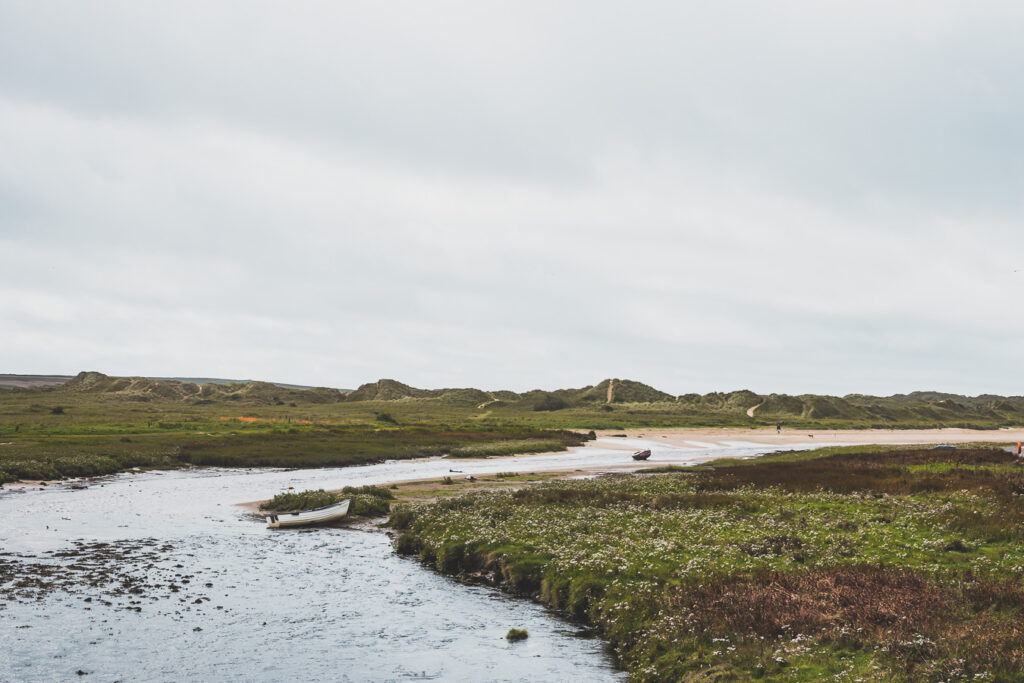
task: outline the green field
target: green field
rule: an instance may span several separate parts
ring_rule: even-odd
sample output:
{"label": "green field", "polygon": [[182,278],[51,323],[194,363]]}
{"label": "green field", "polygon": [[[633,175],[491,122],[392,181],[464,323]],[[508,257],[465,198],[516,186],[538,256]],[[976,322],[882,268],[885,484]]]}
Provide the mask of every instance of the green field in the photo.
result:
{"label": "green field", "polygon": [[1009,453],[996,449],[942,450],[876,447],[789,454],[692,471],[618,476],[538,484],[512,492],[469,493],[431,503],[396,507],[392,516],[397,549],[466,581],[488,583],[541,601],[599,629],[634,680],[1024,680],[1024,501],[1024,467]]}
{"label": "green field", "polygon": [[79,390],[75,386],[49,389],[0,390],[0,481],[104,475],[133,468],[175,468],[193,466],[255,467],[335,467],[427,456],[480,457],[559,450],[586,442],[587,434],[556,428],[542,428],[525,421],[483,419],[466,407],[437,400],[342,402],[333,395],[252,383],[235,387],[218,385],[211,398],[184,398],[173,393],[181,383],[145,380],[142,391]]}
{"label": "green field", "polygon": [[968,427],[987,429],[1024,424],[1024,398],[985,396],[971,398],[926,392],[885,398],[759,395],[749,391],[673,396],[638,382],[614,379],[583,388],[519,393],[473,389],[417,389],[392,380],[380,380],[348,393],[326,388],[303,389],[260,382],[199,384],[183,381],[109,377],[98,373],[82,373],[58,388],[0,388],[0,482],[16,479],[45,479],[106,474],[133,468],[169,468],[196,465],[310,467],[341,466],[443,454],[459,457],[479,457],[559,450],[582,443],[589,430],[655,427],[767,427],[782,422],[788,428],[891,428]]}

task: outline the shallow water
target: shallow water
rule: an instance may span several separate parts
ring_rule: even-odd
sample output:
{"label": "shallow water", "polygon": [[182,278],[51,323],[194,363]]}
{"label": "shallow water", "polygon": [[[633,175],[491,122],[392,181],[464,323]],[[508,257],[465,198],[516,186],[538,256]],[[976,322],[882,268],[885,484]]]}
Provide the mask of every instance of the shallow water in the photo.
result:
{"label": "shallow water", "polygon": [[[622,679],[602,643],[530,601],[511,599],[489,588],[463,586],[396,555],[384,534],[344,529],[272,532],[233,503],[265,499],[284,489],[331,488],[401,480],[504,471],[538,471],[629,466],[629,454],[602,446],[623,441],[616,439],[561,454],[473,461],[444,459],[393,462],[363,467],[317,470],[201,470],[119,475],[92,482],[82,491],[63,486],[0,492],[0,563],[8,562],[9,578],[38,576],[38,582],[13,591],[13,599],[0,600],[0,680],[42,681],[76,679],[79,669],[95,680],[311,680],[470,680],[593,681]],[[630,440],[629,447],[654,447],[653,464],[696,462],[726,455],[750,456],[779,448],[747,444],[715,449],[671,449],[660,443]],[[530,639],[511,645],[502,637],[510,627],[527,628]],[[0,564],[0,589],[11,590],[12,582],[5,582]]]}

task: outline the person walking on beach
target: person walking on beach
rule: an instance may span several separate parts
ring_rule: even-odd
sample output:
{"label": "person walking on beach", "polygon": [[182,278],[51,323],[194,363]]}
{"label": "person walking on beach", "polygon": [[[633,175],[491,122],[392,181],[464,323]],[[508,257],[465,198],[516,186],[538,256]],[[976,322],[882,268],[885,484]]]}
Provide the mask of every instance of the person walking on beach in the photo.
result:
{"label": "person walking on beach", "polygon": [[777,429],[777,434],[780,434],[781,432],[781,423],[777,423],[776,427]]}

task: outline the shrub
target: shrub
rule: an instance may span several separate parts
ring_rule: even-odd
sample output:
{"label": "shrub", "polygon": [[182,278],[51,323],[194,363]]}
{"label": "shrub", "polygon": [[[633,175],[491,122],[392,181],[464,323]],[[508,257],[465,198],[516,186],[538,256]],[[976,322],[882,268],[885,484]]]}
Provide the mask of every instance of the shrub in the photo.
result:
{"label": "shrub", "polygon": [[282,512],[287,511],[307,510],[339,502],[341,498],[336,494],[321,489],[298,492],[288,492],[280,493],[270,500],[259,505],[261,510]]}
{"label": "shrub", "polygon": [[395,548],[398,553],[405,555],[415,555],[421,552],[422,544],[420,539],[414,534],[406,532],[399,535],[395,541]]}
{"label": "shrub", "polygon": [[529,635],[527,630],[521,629],[512,628],[506,634],[505,638],[511,642],[516,642],[521,641],[527,639]]}
{"label": "shrub", "polygon": [[388,524],[392,528],[402,530],[409,528],[415,519],[415,515],[412,510],[407,507],[399,507],[392,512]]}
{"label": "shrub", "polygon": [[456,541],[448,541],[440,546],[436,552],[436,566],[439,571],[450,574],[458,572],[462,567],[466,549],[463,543]]}
{"label": "shrub", "polygon": [[534,411],[555,411],[564,409],[568,407],[568,403],[564,400],[554,395],[547,395],[535,404],[533,408]]}
{"label": "shrub", "polygon": [[368,495],[363,495],[357,494],[350,497],[351,502],[349,511],[349,515],[367,517],[380,517],[388,514],[390,509],[390,505],[388,501],[379,497]]}
{"label": "shrub", "polygon": [[342,489],[342,493],[350,494],[364,495],[388,500],[392,500],[396,497],[389,489],[379,486],[367,485],[358,487],[347,486]]}

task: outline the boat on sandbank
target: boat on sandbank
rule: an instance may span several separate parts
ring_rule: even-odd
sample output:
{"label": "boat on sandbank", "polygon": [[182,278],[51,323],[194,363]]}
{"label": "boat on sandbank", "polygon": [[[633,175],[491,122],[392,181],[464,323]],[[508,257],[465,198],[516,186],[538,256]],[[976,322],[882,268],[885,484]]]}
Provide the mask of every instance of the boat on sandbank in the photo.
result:
{"label": "boat on sandbank", "polygon": [[273,513],[266,516],[268,528],[276,528],[328,524],[346,516],[349,509],[350,499],[346,499],[337,503],[305,511],[286,513]]}
{"label": "boat on sandbank", "polygon": [[637,461],[646,460],[651,456],[651,450],[647,449],[648,450],[644,450],[636,452],[632,455],[632,458]]}

